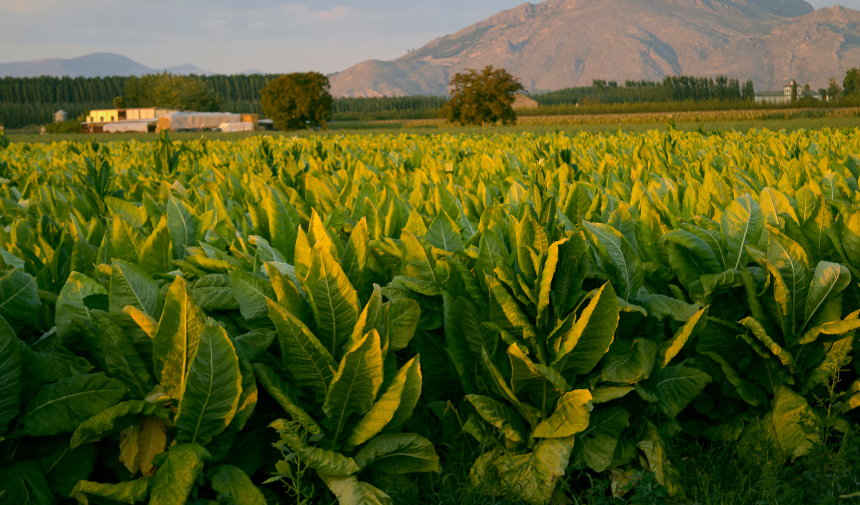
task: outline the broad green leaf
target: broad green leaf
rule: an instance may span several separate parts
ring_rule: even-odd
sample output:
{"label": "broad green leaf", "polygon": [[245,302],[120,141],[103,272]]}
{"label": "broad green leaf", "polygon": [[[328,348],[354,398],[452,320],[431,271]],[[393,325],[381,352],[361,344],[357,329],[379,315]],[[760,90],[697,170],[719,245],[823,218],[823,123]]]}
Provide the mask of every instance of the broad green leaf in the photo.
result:
{"label": "broad green leaf", "polygon": [[689,339],[693,338],[704,328],[707,323],[707,315],[708,309],[707,307],[695,313],[676,333],[672,338],[661,344],[657,351],[657,359],[656,366],[659,371],[665,368],[668,364],[681,350]]}
{"label": "broad green leaf", "polygon": [[556,242],[550,245],[539,283],[538,300],[537,309],[538,317],[541,317],[549,307],[550,303],[550,295],[553,283],[560,257],[560,250],[567,241],[565,238],[564,240]]}
{"label": "broad green leaf", "polygon": [[559,258],[556,268],[556,274],[553,279],[552,288],[556,313],[560,318],[571,311],[579,299],[583,281],[587,271],[586,243],[583,232],[579,231],[570,236],[567,241],[559,246]]}
{"label": "broad green leaf", "polygon": [[57,444],[56,450],[50,455],[40,458],[40,465],[52,492],[60,497],[68,499],[78,482],[89,478],[95,467],[98,454],[98,446],[94,444],[88,444],[72,449],[64,440]]}
{"label": "broad green leaf", "polygon": [[185,504],[193,486],[203,469],[204,463],[210,456],[209,452],[201,445],[194,443],[183,443],[175,446],[158,458],[158,469],[151,481],[150,505],[180,505]]}
{"label": "broad green leaf", "polygon": [[147,417],[156,417],[162,419],[168,419],[171,413],[168,409],[156,404],[141,400],[125,401],[104,410],[81,423],[75,429],[70,442],[71,449],[84,444],[97,441],[110,434],[118,432],[130,426],[138,424]]}
{"label": "broad green leaf", "polygon": [[768,263],[773,266],[764,265],[777,271],[772,274],[779,275],[780,279],[775,279],[774,292],[783,331],[789,341],[793,341],[798,329],[796,325],[801,317],[801,311],[807,297],[811,278],[808,259],[806,253],[801,246],[774,228],[768,227],[769,242],[768,247]]}
{"label": "broad green leaf", "polygon": [[546,439],[535,444],[532,453],[517,455],[503,455],[494,462],[504,488],[509,492],[511,496],[519,498],[530,504],[539,505],[546,505],[550,503],[554,495],[558,480],[565,475],[573,446],[573,437],[568,438]]}
{"label": "broad green leaf", "polygon": [[419,323],[421,312],[419,304],[414,300],[405,298],[388,301],[387,312],[387,320],[385,325],[388,336],[389,348],[393,351],[398,351],[406,348],[414,335]]}
{"label": "broad green leaf", "polygon": [[33,460],[17,461],[11,466],[0,470],[0,498],[4,504],[17,505],[57,505],[57,500],[49,490],[49,486],[37,462]]}
{"label": "broad green leaf", "polygon": [[404,231],[401,236],[403,251],[403,256],[401,266],[401,273],[406,276],[421,280],[436,282],[435,269],[435,263],[428,254],[424,247],[416,237],[407,231]]}
{"label": "broad green leaf", "polygon": [[701,393],[705,386],[711,382],[712,378],[706,373],[694,368],[687,367],[683,365],[664,367],[657,377],[653,387],[659,399],[657,405],[670,419],[674,419],[677,415],[683,409]]}
{"label": "broad green leaf", "polygon": [[100,343],[103,352],[108,373],[115,378],[121,379],[129,390],[130,396],[136,399],[142,399],[146,397],[155,385],[155,383],[149,370],[132,343],[117,324],[104,312],[95,312],[93,315],[99,329]]}
{"label": "broad green leaf", "polygon": [[670,496],[674,496],[679,494],[683,491],[678,482],[680,478],[676,469],[667,461],[665,445],[656,427],[649,422],[646,421],[647,432],[645,438],[637,443],[636,447],[643,453],[651,471],[654,471],[655,479],[662,486],[666,487]]}
{"label": "broad green leaf", "polygon": [[737,269],[746,265],[747,252],[745,246],[749,244],[756,244],[762,232],[764,221],[760,206],[747,193],[731,202],[725,210],[721,218],[721,231],[728,248],[727,267]]}
{"label": "broad green leaf", "polygon": [[337,441],[346,422],[351,415],[362,415],[369,411],[383,380],[383,363],[378,332],[373,330],[353,346],[342,359],[327,392],[323,409],[327,416],[325,423],[334,433],[332,440]]}
{"label": "broad green leaf", "polygon": [[190,291],[198,306],[205,311],[214,311],[235,310],[240,309],[240,305],[234,296],[234,292],[231,287],[230,276],[226,274],[211,274],[198,279],[191,287]]}
{"label": "broad green leaf", "polygon": [[586,429],[577,435],[573,451],[575,461],[581,461],[586,463],[588,467],[597,472],[603,472],[612,465],[617,445],[624,429],[629,426],[630,413],[619,405],[612,405],[604,408],[597,408],[590,413],[589,425]]}
{"label": "broad green leaf", "polygon": [[369,272],[368,268],[369,250],[370,252],[366,218],[362,220],[354,227],[346,246],[341,261],[341,267],[352,285],[361,293],[364,288]]}
{"label": "broad green leaf", "polygon": [[111,227],[111,233],[112,259],[120,259],[132,263],[137,263],[139,260],[139,253],[142,248],[142,241],[138,231],[129,223],[120,217],[115,215]]}
{"label": "broad green leaf", "polygon": [[730,363],[717,353],[713,352],[704,352],[703,354],[712,359],[719,364],[728,381],[734,386],[737,392],[743,400],[753,406],[763,406],[766,402],[767,398],[764,391],[757,385],[746,381],[735,371]]}
{"label": "broad green leaf", "polygon": [[180,431],[179,440],[206,444],[216,435],[222,432],[230,423],[237,411],[239,399],[242,389],[238,358],[233,345],[223,328],[210,319],[200,335],[197,350],[189,366],[185,392],[179,404],[175,424]]}
{"label": "broad green leaf", "polygon": [[106,196],[103,200],[112,214],[118,215],[134,227],[138,228],[143,226],[146,220],[146,210],[141,205],[140,207],[129,201],[124,200],[111,196]]}
{"label": "broad green leaf", "polygon": [[579,317],[569,332],[561,336],[559,347],[553,359],[553,365],[564,373],[566,369],[578,374],[590,372],[608,350],[612,342],[619,319],[619,312],[617,299],[613,286],[609,283],[605,283],[596,293]]}
{"label": "broad green leaf", "polygon": [[70,496],[78,501],[81,505],[89,505],[89,497],[91,496],[117,503],[133,504],[145,501],[149,493],[151,482],[151,478],[144,478],[113,484],[105,484],[81,480],[75,486]]}
{"label": "broad green leaf", "polygon": [[114,259],[111,266],[110,289],[110,314],[123,314],[124,306],[131,306],[153,317],[155,316],[158,302],[158,286],[145,271],[134,265],[118,259]]}
{"label": "broad green leaf", "polygon": [[141,269],[151,275],[159,273],[167,273],[171,268],[171,261],[173,257],[171,250],[172,245],[170,231],[167,225],[167,217],[163,215],[158,224],[150,235],[144,242],[140,250],[140,259],[138,265]]}
{"label": "broad green leaf", "polygon": [[5,320],[0,317],[0,434],[5,433],[6,425],[16,417],[20,411],[20,396],[23,385],[23,364],[24,360],[19,341],[14,332]]}
{"label": "broad green leaf", "polygon": [[[717,274],[725,270],[722,257],[719,250],[715,251],[706,239],[687,229],[676,229],[662,235],[659,240],[662,242],[669,242],[685,249],[687,252],[691,261],[695,264],[702,273],[709,274]],[[681,266],[672,264],[672,268],[676,269]]]}
{"label": "broad green leaf", "polygon": [[751,317],[747,317],[737,323],[749,329],[758,340],[779,359],[782,364],[791,368],[794,368],[794,357],[770,337],[760,323]]}
{"label": "broad green leaf", "polygon": [[464,244],[458,228],[456,224],[446,212],[443,210],[436,215],[428,229],[425,237],[428,242],[434,246],[446,251],[451,252],[464,249]]}
{"label": "broad green leaf", "polygon": [[392,505],[393,501],[386,493],[367,483],[359,481],[354,475],[343,477],[320,473],[319,475],[336,497],[340,505]]}
{"label": "broad green leaf", "polygon": [[534,363],[518,345],[509,345],[507,353],[511,364],[511,386],[514,393],[518,394],[522,392],[529,395],[533,403],[541,407],[541,412],[544,412],[564,394],[569,391],[570,387],[562,376],[553,368]]}
{"label": "broad green leaf", "polygon": [[848,285],[851,280],[851,274],[845,266],[833,263],[822,261],[816,266],[809,289],[809,293],[806,299],[806,305],[804,315],[804,329],[808,326],[810,322],[829,297],[834,297],[843,291]]}
{"label": "broad green leaf", "polygon": [[206,322],[206,318],[189,292],[186,282],[182,277],[176,277],[168,291],[156,334],[153,338],[153,357],[155,378],[164,388],[165,392],[178,403],[182,399],[184,394],[190,361],[196,352],[201,333]]}
{"label": "broad green leaf", "polygon": [[518,443],[525,442],[526,427],[521,417],[509,407],[488,397],[474,394],[470,394],[465,397],[472,405],[483,419],[496,428],[508,439],[513,442]]}
{"label": "broad green leaf", "polygon": [[116,404],[126,393],[126,389],[122,382],[109,378],[103,373],[73,376],[44,386],[34,398],[29,401],[21,416],[25,434],[33,436],[44,436],[74,431],[80,423]]}
{"label": "broad green leaf", "polygon": [[385,427],[383,431],[388,432],[395,431],[401,428],[412,415],[420,397],[422,389],[423,383],[422,371],[420,365],[420,355],[416,355],[413,359],[401,368],[401,372],[411,362],[406,376],[402,394],[401,393],[400,402],[391,419]]}
{"label": "broad green leaf", "polygon": [[637,338],[633,340],[616,341],[610,348],[604,361],[601,376],[603,381],[626,384],[632,384],[647,379],[654,368],[657,351],[657,345],[652,341],[645,338]]}
{"label": "broad green leaf", "polygon": [[395,474],[418,472],[441,472],[438,457],[431,442],[416,434],[408,433],[400,434],[385,434],[374,437],[356,454],[355,460],[359,467]]}
{"label": "broad green leaf", "polygon": [[700,308],[698,304],[690,304],[672,297],[656,294],[638,295],[635,300],[636,304],[646,309],[649,316],[661,321],[668,317],[679,322],[685,322],[695,315]]}
{"label": "broad green leaf", "polygon": [[219,496],[219,501],[231,505],[266,505],[266,500],[262,492],[254,485],[249,477],[240,469],[231,465],[219,465],[206,473],[211,475],[211,487]]}
{"label": "broad green leaf", "polygon": [[360,309],[356,292],[338,263],[325,249],[314,249],[313,259],[305,285],[305,291],[311,304],[317,327],[317,334],[321,342],[333,357],[339,356],[342,347],[348,340],[358,319]]}
{"label": "broad green leaf", "polygon": [[[347,441],[348,445],[354,447],[362,444],[378,434],[390,423],[400,408],[403,401],[403,395],[406,390],[408,380],[416,374],[410,374],[413,367],[417,369],[418,385],[420,390],[420,365],[417,357],[403,365],[380,398],[375,402],[371,408],[359,421],[353,429]],[[412,404],[410,409],[406,404],[409,412],[405,414],[407,418],[416,405]]]}
{"label": "broad green leaf", "polygon": [[783,213],[788,215],[793,219],[795,223],[800,224],[797,216],[787,197],[779,191],[769,187],[766,187],[761,190],[759,201],[764,218],[767,224],[775,227],[779,227],[779,214]]}
{"label": "broad green leaf", "polygon": [[30,275],[15,269],[0,278],[0,315],[8,320],[35,320],[35,312],[42,304],[38,296],[36,280]]}
{"label": "broad green leaf", "polygon": [[784,452],[793,459],[809,454],[813,447],[821,441],[821,429],[819,416],[816,412],[808,403],[806,399],[786,386],[777,386],[774,391],[773,416],[772,420],[778,443]]}
{"label": "broad green leaf", "polygon": [[[75,328],[72,318],[79,317],[89,321],[89,311],[84,304],[83,299],[88,296],[95,295],[104,295],[108,294],[103,286],[96,281],[78,272],[72,272],[60,292],[56,307],[55,321],[57,328],[57,332],[60,337],[64,336]],[[35,294],[36,287],[34,283],[32,288]]]}
{"label": "broad green leaf", "polygon": [[272,369],[260,363],[255,363],[252,368],[260,382],[269,394],[291,417],[295,421],[311,434],[321,434],[322,430],[313,418],[289,395],[289,391],[287,385],[278,378]]}
{"label": "broad green leaf", "polygon": [[167,206],[167,227],[170,233],[172,240],[175,254],[178,259],[185,259],[187,248],[197,244],[202,224],[200,220],[186,203],[170,195]]}
{"label": "broad green leaf", "polygon": [[602,258],[605,258],[611,268],[611,274],[614,278],[619,289],[618,295],[627,302],[636,295],[644,280],[644,273],[640,260],[626,238],[617,230],[608,225],[583,221],[582,224],[589,233]]}
{"label": "broad green leaf", "polygon": [[292,376],[295,383],[301,387],[307,387],[319,395],[325,395],[334,374],[334,368],[337,364],[329,353],[315,336],[304,324],[283,307],[273,301],[269,300],[268,305],[270,318],[275,324],[280,345],[284,368]]}
{"label": "broad green leaf", "polygon": [[94,369],[94,368],[85,358],[53,351],[37,352],[32,353],[28,352],[24,345],[19,342],[19,348],[25,357],[24,366],[24,372],[27,373],[30,368],[38,378],[39,384],[55,382],[61,379],[88,373]]}
{"label": "broad green leaf", "polygon": [[229,273],[230,283],[234,297],[239,305],[242,316],[248,320],[256,319],[268,315],[268,299],[275,300],[275,292],[272,287],[272,285],[263,278],[243,271],[234,270]]}
{"label": "broad green leaf", "polygon": [[569,437],[586,429],[589,422],[589,408],[588,404],[592,397],[591,393],[587,390],[574,390],[564,395],[560,398],[555,412],[536,427],[533,434],[534,438],[564,438]]}
{"label": "broad green leaf", "polygon": [[294,262],[296,240],[299,228],[299,216],[295,209],[289,201],[285,201],[271,188],[261,191],[260,209],[265,213],[269,234],[269,243],[290,263]]}

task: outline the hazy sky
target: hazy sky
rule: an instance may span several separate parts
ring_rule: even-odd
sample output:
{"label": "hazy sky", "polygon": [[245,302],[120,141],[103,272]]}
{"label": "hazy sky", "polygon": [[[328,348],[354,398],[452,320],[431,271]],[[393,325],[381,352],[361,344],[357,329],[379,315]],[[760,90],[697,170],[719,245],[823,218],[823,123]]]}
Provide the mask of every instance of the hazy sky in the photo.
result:
{"label": "hazy sky", "polygon": [[[235,73],[253,69],[269,72],[284,72],[313,70],[329,73],[341,70],[366,59],[393,59],[436,38],[456,31],[500,11],[521,4],[523,0],[309,0],[304,3],[264,0],[0,0],[0,63],[49,57],[71,58],[94,52],[113,52],[122,54],[152,68],[162,68],[188,63],[216,73]],[[860,10],[860,0],[809,0],[817,9],[837,4]]]}

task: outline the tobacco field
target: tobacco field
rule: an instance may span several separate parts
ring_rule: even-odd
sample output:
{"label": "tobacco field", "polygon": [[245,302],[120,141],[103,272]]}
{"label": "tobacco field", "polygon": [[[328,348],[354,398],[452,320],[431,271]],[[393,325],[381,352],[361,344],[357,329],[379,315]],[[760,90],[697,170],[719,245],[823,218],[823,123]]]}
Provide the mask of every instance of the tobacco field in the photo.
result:
{"label": "tobacco field", "polygon": [[624,496],[647,474],[673,501],[686,494],[667,446],[674,436],[730,446],[743,461],[794,464],[860,423],[860,130],[686,134],[672,129],[642,133],[394,136],[256,137],[240,141],[68,142],[49,144],[0,143],[0,504],[114,503],[268,505],[297,503],[350,505],[411,503],[403,493],[460,462],[473,495],[532,505],[576,503],[577,491],[567,484],[574,474],[612,481],[607,495]]}

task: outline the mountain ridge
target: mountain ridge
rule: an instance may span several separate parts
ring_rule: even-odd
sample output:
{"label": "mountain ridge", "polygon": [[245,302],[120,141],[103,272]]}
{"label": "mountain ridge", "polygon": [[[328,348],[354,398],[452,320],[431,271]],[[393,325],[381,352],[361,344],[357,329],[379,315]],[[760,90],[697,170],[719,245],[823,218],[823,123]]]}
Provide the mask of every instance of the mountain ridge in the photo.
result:
{"label": "mountain ridge", "polygon": [[0,63],[0,77],[37,77],[42,76],[65,77],[83,77],[138,76],[166,71],[170,73],[185,75],[189,74],[206,75],[213,75],[191,64],[186,64],[160,69],[150,68],[122,55],[114,53],[97,52],[74,58],[42,58],[35,60]]}
{"label": "mountain ridge", "polygon": [[329,77],[333,96],[397,96],[421,94],[445,95],[450,76],[466,68],[479,69],[487,65],[506,68],[532,92],[587,85],[595,78],[614,80],[661,80],[665,75],[682,74],[711,77],[721,75],[753,80],[757,90],[775,89],[792,78],[815,87],[825,87],[829,77],[841,78],[847,69],[860,64],[860,12],[840,6],[816,10],[804,0],[549,0],[539,3],[524,3],[433,41],[392,61],[368,60]]}

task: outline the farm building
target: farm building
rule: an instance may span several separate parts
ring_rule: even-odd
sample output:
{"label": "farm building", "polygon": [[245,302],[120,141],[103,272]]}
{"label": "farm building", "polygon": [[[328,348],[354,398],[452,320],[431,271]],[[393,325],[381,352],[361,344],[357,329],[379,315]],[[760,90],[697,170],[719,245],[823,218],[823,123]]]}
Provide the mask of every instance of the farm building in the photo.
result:
{"label": "farm building", "polygon": [[[93,110],[82,124],[89,133],[150,132],[158,132],[162,130],[173,131],[196,131],[220,129],[222,124],[230,124],[226,130],[254,131],[257,127],[257,114],[235,114],[227,112],[194,112],[150,107],[152,108],[136,108]],[[233,125],[242,122],[242,126]]]}
{"label": "farm building", "polygon": [[[792,92],[792,87],[796,82],[792,80],[784,85],[782,91],[771,91],[757,92],[755,96],[755,103],[772,103],[779,104],[791,102]],[[809,97],[819,100],[823,99],[819,92],[810,90],[803,90],[801,86],[798,85],[797,92],[797,98],[799,99]]]}
{"label": "farm building", "polygon": [[513,109],[535,109],[539,107],[539,103],[535,100],[524,95],[520,94],[515,94],[515,99],[513,105],[512,104]]}
{"label": "farm building", "polygon": [[159,116],[179,111],[152,107],[154,108],[139,108],[92,110],[83,123],[89,133],[139,132],[155,131]]}

